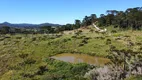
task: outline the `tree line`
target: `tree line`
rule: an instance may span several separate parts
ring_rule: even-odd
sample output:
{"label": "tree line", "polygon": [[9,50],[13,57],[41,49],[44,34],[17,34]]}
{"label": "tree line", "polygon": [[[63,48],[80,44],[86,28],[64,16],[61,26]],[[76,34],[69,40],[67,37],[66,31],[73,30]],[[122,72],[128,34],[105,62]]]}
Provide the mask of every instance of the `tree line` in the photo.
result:
{"label": "tree line", "polygon": [[117,27],[125,29],[129,29],[138,30],[142,29],[142,7],[137,7],[135,8],[128,8],[127,10],[123,11],[111,10],[107,10],[107,15],[101,14],[99,19],[98,17],[99,26],[107,26],[114,25],[112,26]]}
{"label": "tree line", "polygon": [[76,19],[74,24],[68,24],[64,25],[65,28],[63,29],[67,30],[71,30],[76,29],[82,27],[86,27],[92,24],[93,23],[97,22],[97,25],[101,27],[105,27],[112,26],[116,28],[117,27],[119,27],[121,29],[128,29],[137,30],[141,30],[142,28],[142,7],[137,7],[133,8],[129,8],[124,11],[111,10],[107,10],[106,13],[107,14],[100,14],[100,17],[97,17],[96,14],[91,14],[90,16],[86,16],[82,19],[84,20],[80,20]]}

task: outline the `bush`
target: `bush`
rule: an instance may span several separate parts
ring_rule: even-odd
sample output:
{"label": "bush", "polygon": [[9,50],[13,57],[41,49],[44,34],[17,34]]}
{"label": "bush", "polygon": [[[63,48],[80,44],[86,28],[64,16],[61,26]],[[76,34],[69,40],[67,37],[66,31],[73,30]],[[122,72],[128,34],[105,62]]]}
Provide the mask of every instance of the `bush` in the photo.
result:
{"label": "bush", "polygon": [[117,31],[116,30],[112,30],[111,33],[117,33]]}
{"label": "bush", "polygon": [[0,41],[3,41],[4,39],[5,38],[0,38]]}
{"label": "bush", "polygon": [[92,29],[91,28],[89,32],[93,33],[95,31]]}
{"label": "bush", "polygon": [[29,64],[30,65],[35,63],[37,61],[31,58],[29,58],[24,61],[25,64]]}
{"label": "bush", "polygon": [[79,35],[83,32],[82,30],[78,30],[75,34],[78,36]]}
{"label": "bush", "polygon": [[24,58],[28,57],[28,54],[22,54],[24,53],[20,54],[19,53],[19,57],[24,59]]}
{"label": "bush", "polygon": [[80,39],[87,37],[85,36],[80,36]]}
{"label": "bush", "polygon": [[77,38],[77,36],[72,36],[72,38]]}
{"label": "bush", "polygon": [[34,37],[33,36],[32,41],[36,41],[36,37]]}
{"label": "bush", "polygon": [[22,39],[22,37],[16,37],[16,39]]}
{"label": "bush", "polygon": [[63,35],[56,35],[57,38],[61,37]]}
{"label": "bush", "polygon": [[80,43],[79,46],[79,47],[84,46],[84,43]]}
{"label": "bush", "polygon": [[87,71],[88,65],[84,63],[78,63],[80,64],[76,64],[71,70],[73,73],[78,74],[82,74],[82,76],[84,72],[85,73]]}
{"label": "bush", "polygon": [[10,36],[6,36],[3,38],[12,38]]}
{"label": "bush", "polygon": [[142,43],[138,42],[135,44],[140,46],[141,44],[142,46]]}
{"label": "bush", "polygon": [[128,35],[123,36],[129,38],[131,36]]}
{"label": "bush", "polygon": [[82,39],[86,37],[84,36],[80,36],[76,37],[78,39]]}
{"label": "bush", "polygon": [[115,46],[111,45],[110,46],[110,50],[115,50],[117,48]]}
{"label": "bush", "polygon": [[111,44],[111,39],[107,39],[106,41],[106,45]]}
{"label": "bush", "polygon": [[142,50],[142,46],[138,49],[141,50]]}
{"label": "bush", "polygon": [[20,75],[26,78],[32,78],[36,75],[29,73],[23,73]]}
{"label": "bush", "polygon": [[83,38],[82,43],[87,44],[88,43],[86,39],[84,39]]}
{"label": "bush", "polygon": [[50,80],[61,80],[59,79],[64,80],[68,80],[68,79],[72,80],[76,79],[74,80],[78,79],[76,80],[80,79],[78,78],[83,79],[84,74],[91,68],[93,67],[89,65],[84,63],[74,64],[69,63],[56,60],[50,59],[46,59],[47,64],[51,66],[52,67],[53,67],[51,71],[49,68],[49,72],[52,74],[50,74],[44,78],[45,80],[49,79]]}
{"label": "bush", "polygon": [[45,75],[40,79],[43,80],[64,80],[64,75],[62,74],[58,74],[54,73],[54,74]]}
{"label": "bush", "polygon": [[72,40],[69,38],[67,39],[63,39],[62,42],[66,42]]}
{"label": "bush", "polygon": [[86,37],[83,39],[87,40],[91,39],[91,37]]}
{"label": "bush", "polygon": [[99,39],[104,40],[106,38],[104,37],[95,37],[95,39]]}
{"label": "bush", "polygon": [[42,65],[44,66],[39,66],[39,69],[36,74],[39,75],[43,75],[44,72],[49,70],[48,69],[46,66],[47,65]]}

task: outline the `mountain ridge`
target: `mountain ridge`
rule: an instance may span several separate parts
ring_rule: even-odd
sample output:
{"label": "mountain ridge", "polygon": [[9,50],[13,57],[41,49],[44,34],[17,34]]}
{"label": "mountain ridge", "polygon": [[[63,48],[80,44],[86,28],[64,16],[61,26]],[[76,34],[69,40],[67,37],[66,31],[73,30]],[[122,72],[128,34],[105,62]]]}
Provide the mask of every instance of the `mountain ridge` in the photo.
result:
{"label": "mountain ridge", "polygon": [[54,27],[58,26],[62,26],[60,24],[46,23],[37,24],[23,23],[13,23],[15,24],[7,22],[2,22],[4,23],[0,23],[0,27],[5,26],[13,27],[20,28],[37,28],[43,26],[56,26]]}

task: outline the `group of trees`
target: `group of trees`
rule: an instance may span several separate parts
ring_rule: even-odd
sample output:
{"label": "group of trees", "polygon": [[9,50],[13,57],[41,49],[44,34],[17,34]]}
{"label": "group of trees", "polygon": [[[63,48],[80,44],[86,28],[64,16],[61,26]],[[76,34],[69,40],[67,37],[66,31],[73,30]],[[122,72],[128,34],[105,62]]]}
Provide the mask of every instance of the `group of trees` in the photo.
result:
{"label": "group of trees", "polygon": [[81,27],[87,27],[87,26],[92,24],[93,23],[97,21],[97,17],[96,14],[92,14],[89,16],[85,16],[82,21],[78,19],[75,20],[74,24],[67,24],[60,27],[62,31],[63,29],[63,31],[66,30],[70,30],[77,29]]}
{"label": "group of trees", "polygon": [[113,26],[118,27],[126,29],[132,28],[131,29],[137,30],[141,29],[142,25],[142,7],[137,7],[135,8],[129,8],[125,11],[110,10],[107,10],[107,15],[101,14],[99,19],[98,17],[99,26],[106,26],[115,25]]}
{"label": "group of trees", "polygon": [[129,29],[138,30],[142,29],[142,7],[137,7],[133,8],[128,8],[127,10],[123,11],[111,10],[107,10],[106,13],[108,14],[101,14],[100,17],[97,18],[96,14],[92,14],[89,16],[85,16],[82,21],[80,20],[75,20],[75,24],[70,24],[70,28],[69,25],[69,24],[63,26],[66,27],[65,30],[69,30],[76,29],[82,27],[87,27],[88,25],[92,25],[91,24],[96,22],[97,20],[98,24],[96,25],[100,26],[104,26],[106,27],[111,25],[115,27],[118,27],[122,29]]}

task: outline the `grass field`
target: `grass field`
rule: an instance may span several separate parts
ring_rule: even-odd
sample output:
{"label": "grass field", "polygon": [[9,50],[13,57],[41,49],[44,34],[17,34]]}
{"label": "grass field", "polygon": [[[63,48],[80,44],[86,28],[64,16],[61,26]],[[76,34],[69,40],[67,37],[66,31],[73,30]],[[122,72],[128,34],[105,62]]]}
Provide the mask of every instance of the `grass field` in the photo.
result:
{"label": "grass field", "polygon": [[134,51],[142,51],[142,31],[130,31],[132,30],[120,31],[112,32],[113,30],[117,30],[110,27],[107,29],[109,30],[106,34],[96,33],[95,31],[93,32],[89,31],[93,28],[85,29],[79,29],[83,31],[79,35],[75,35],[73,31],[67,32],[67,31],[60,35],[58,34],[37,34],[33,35],[31,34],[27,35],[21,34],[11,35],[9,34],[5,35],[1,35],[0,40],[0,80],[63,80],[61,79],[70,80],[87,80],[83,77],[86,72],[90,70],[94,67],[84,63],[74,64],[64,62],[50,59],[51,56],[62,53],[73,53],[86,54],[94,56],[106,57],[110,54],[109,53],[110,46],[115,46],[118,50],[125,49],[131,49]]}

